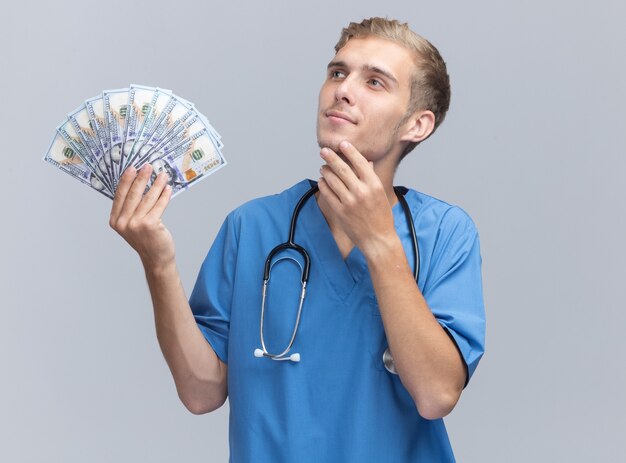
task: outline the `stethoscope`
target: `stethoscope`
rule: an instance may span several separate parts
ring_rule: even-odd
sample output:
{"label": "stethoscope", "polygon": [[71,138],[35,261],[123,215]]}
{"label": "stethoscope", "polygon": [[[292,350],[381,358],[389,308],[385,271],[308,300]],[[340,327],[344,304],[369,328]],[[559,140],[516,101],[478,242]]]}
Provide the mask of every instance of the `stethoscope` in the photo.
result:
{"label": "stethoscope", "polygon": [[[294,238],[296,229],[297,219],[302,208],[309,198],[319,190],[316,182],[299,200],[294,209],[291,220],[288,241],[280,244],[270,251],[265,261],[262,297],[260,328],[260,335],[261,347],[254,350],[255,357],[267,357],[273,360],[299,362],[301,358],[299,352],[288,355],[294,343],[299,325],[310,271],[310,258],[308,252],[301,246],[295,243]],[[289,343],[282,352],[275,354],[268,352],[264,341],[264,320],[267,288],[270,278],[272,267],[277,263],[284,260],[293,260],[301,269],[301,291],[296,319]],[[419,276],[419,249],[414,225],[410,209],[404,195],[408,190],[403,187],[394,187],[394,191],[403,209],[411,234],[414,262],[414,277],[417,283]],[[391,374],[398,374],[390,351],[388,347],[384,352],[382,360],[385,367]],[[279,253],[289,249],[299,253],[303,260],[303,264],[298,260],[290,256],[281,257],[273,261],[274,257]]]}

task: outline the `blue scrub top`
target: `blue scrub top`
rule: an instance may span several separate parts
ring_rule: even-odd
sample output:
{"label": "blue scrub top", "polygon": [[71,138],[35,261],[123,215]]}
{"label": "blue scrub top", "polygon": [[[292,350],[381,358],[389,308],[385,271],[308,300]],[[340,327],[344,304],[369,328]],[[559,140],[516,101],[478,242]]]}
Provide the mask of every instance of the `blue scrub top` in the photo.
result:
{"label": "blue scrub top", "polygon": [[[263,270],[267,255],[275,246],[287,240],[291,216],[298,200],[312,185],[306,179],[282,193],[250,201],[228,215],[200,271],[190,302],[198,326],[221,360],[228,364],[228,390],[230,406],[230,462],[455,462],[443,420],[425,420],[418,414],[415,404],[398,377],[386,371],[381,358],[388,345],[366,261],[356,246],[344,261],[314,197],[305,204],[298,220],[295,241],[307,250],[311,258],[311,271],[298,332],[291,353],[301,353],[300,363],[254,357],[254,350],[259,347]],[[414,220],[420,251],[420,273],[418,285],[435,317],[455,341],[471,377],[483,353],[485,325],[481,277],[481,260],[478,235],[471,219],[462,209],[410,189],[405,196]],[[268,352],[280,353],[288,344],[295,323],[301,286],[299,266],[288,258],[274,265],[269,284],[264,333]],[[412,238],[400,203],[393,208],[396,229],[404,246],[409,263],[413,265]]]}

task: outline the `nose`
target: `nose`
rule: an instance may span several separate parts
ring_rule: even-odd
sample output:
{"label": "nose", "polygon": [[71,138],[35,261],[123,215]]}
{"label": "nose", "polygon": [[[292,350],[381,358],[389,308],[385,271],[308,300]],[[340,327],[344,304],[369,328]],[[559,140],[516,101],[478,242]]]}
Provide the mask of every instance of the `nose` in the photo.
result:
{"label": "nose", "polygon": [[348,75],[338,84],[335,90],[335,98],[337,102],[342,102],[351,105],[354,103],[355,98],[353,84],[352,79]]}

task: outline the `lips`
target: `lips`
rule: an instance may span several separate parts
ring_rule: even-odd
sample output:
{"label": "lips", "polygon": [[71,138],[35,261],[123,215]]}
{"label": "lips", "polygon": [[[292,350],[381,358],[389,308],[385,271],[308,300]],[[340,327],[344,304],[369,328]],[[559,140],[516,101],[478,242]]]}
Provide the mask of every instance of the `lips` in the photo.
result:
{"label": "lips", "polygon": [[356,124],[355,120],[353,119],[348,115],[342,112],[334,110],[330,110],[325,113],[326,117],[330,117],[335,118],[342,119],[353,124]]}

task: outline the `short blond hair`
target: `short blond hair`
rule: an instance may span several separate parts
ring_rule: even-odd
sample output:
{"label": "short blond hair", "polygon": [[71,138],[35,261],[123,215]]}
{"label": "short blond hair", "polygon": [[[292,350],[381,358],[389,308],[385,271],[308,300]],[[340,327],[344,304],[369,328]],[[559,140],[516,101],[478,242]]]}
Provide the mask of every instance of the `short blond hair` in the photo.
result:
{"label": "short blond hair", "polygon": [[[429,41],[412,31],[406,23],[379,17],[373,17],[358,23],[353,22],[342,30],[341,36],[335,47],[336,53],[352,38],[374,36],[393,41],[406,48],[413,53],[416,70],[412,75],[410,100],[405,118],[400,124],[404,123],[414,113],[421,110],[429,110],[433,112],[435,119],[433,133],[443,121],[449,107],[451,94],[449,77],[445,63],[439,52]],[[418,144],[414,143],[408,146],[402,156],[402,158]]]}

